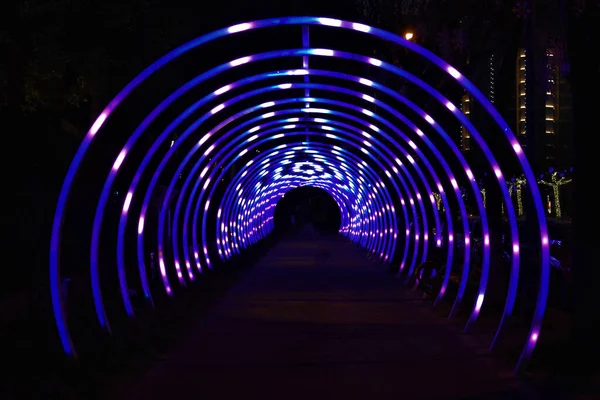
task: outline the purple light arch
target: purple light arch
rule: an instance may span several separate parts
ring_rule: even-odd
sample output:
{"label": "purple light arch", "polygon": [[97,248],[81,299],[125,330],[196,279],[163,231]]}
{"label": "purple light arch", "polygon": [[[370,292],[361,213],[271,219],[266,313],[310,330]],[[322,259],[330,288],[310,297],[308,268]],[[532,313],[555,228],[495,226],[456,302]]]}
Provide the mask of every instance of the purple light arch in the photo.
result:
{"label": "purple light arch", "polygon": [[[389,212],[389,204],[391,197],[389,193],[384,186],[384,190],[376,192],[374,198],[380,210],[384,208],[387,203],[387,209]],[[297,142],[293,145],[296,147],[303,147],[310,151],[318,151],[317,155],[318,154],[326,154],[326,146],[322,147],[317,144],[313,143],[312,145],[304,144],[303,146],[302,142]],[[369,167],[365,167],[369,181],[372,186],[376,186],[380,181],[376,179],[377,174]],[[247,187],[242,180],[240,183],[238,179],[242,179],[245,177],[241,177],[243,171],[240,172],[239,171],[236,178],[231,186],[237,187],[237,184],[241,184],[243,188]],[[381,254],[384,253],[389,258],[389,254],[393,253],[393,247],[391,250],[389,246],[385,252],[381,251],[382,249],[371,249],[372,253],[373,251],[377,254]],[[288,137],[302,135],[306,132],[300,131],[290,132]],[[370,197],[364,192],[361,192],[364,188],[356,184],[353,186],[357,186],[359,191],[364,195],[362,196],[366,198]],[[269,176],[267,175],[263,175],[259,176],[253,175],[249,173],[247,176],[254,176],[255,180],[250,182],[254,182],[259,179],[260,179],[264,176]],[[227,202],[228,194],[226,194],[223,198],[222,202],[219,207],[221,210],[223,202]],[[334,149],[330,150],[337,152],[332,154],[343,154],[343,150],[339,151]],[[278,155],[281,157],[288,157],[289,160],[293,159],[293,157],[284,155]],[[360,161],[356,158],[349,157],[355,162]],[[225,207],[225,215],[228,214],[228,209],[229,208]],[[205,226],[205,215],[203,218],[203,226]],[[309,129],[309,134],[315,135],[310,130]],[[258,166],[258,162],[252,165]],[[388,225],[384,219],[384,225]],[[214,191],[214,184],[211,193]],[[384,244],[379,244],[385,247],[385,242]],[[379,197],[383,194],[384,198]],[[390,225],[396,225],[390,222]],[[380,257],[385,259],[384,255]],[[198,204],[202,201],[198,200]],[[339,155],[335,156],[339,158]],[[301,151],[300,149],[296,151]],[[209,198],[211,197],[209,193]],[[371,214],[375,213],[373,211]]]}
{"label": "purple light arch", "polygon": [[[376,28],[360,24],[328,18],[302,17],[291,17],[250,22],[219,30],[196,39],[174,50],[153,64],[134,79],[111,101],[91,127],[76,154],[72,162],[62,186],[53,223],[50,256],[50,284],[53,306],[59,334],[63,349],[68,356],[77,357],[68,327],[60,282],[60,259],[62,228],[68,199],[80,165],[94,138],[119,104],[139,85],[156,71],[184,53],[210,41],[242,31],[250,31],[261,28],[273,28],[283,25],[302,25],[308,33],[307,27],[311,25],[320,25],[334,28],[349,29],[380,38],[404,47],[425,58],[444,71],[481,103],[503,132],[513,148],[515,157],[523,170],[525,176],[532,184],[528,186],[537,211],[536,215],[540,229],[541,257],[539,292],[527,342],[517,363],[517,367],[531,355],[539,336],[547,299],[549,280],[549,257],[548,238],[543,206],[533,173],[513,133],[488,100],[462,75],[455,69],[430,52],[413,43],[395,35]],[[511,226],[511,237],[513,249],[509,290],[498,332],[504,327],[504,322],[511,314],[515,302],[519,268],[519,240],[517,231],[515,214],[501,169],[493,154],[475,128],[444,96],[421,80],[383,61],[336,50],[307,48],[299,50],[282,50],[271,52],[272,58],[287,57],[302,57],[306,68],[308,64],[308,56],[333,57],[364,62],[409,80],[446,106],[453,116],[457,118],[471,133],[472,137],[489,160],[504,197],[507,212]],[[91,261],[92,280],[91,285],[97,313],[101,327],[110,332],[110,327],[103,304],[99,278],[98,245],[104,217],[104,210],[108,192],[121,166],[125,162],[131,148],[157,115],[173,101],[196,84],[189,83],[170,96],[145,119],[118,155],[104,184],[103,190],[95,215],[92,236]],[[126,195],[119,226],[117,246],[119,280],[122,292],[127,288],[123,247],[127,215],[131,204],[134,200],[135,190],[129,190]],[[447,136],[441,127],[427,114],[407,99],[392,95],[388,89],[381,85],[366,79],[356,77],[360,83],[376,88],[409,106],[428,122],[432,129],[443,137]],[[363,230],[352,232],[352,222],[349,228],[343,227],[350,232],[349,237],[354,238],[358,237],[361,244],[369,247],[376,246],[377,251],[387,248],[386,256],[391,257],[387,234],[384,242],[373,239],[375,233],[371,231],[370,240]],[[485,217],[480,194],[472,172],[454,145],[448,140],[449,148],[459,159],[467,176],[479,206],[483,224]],[[203,81],[227,69],[241,67],[246,63],[260,59],[260,55],[237,58],[218,69],[206,72],[197,79]],[[474,322],[481,307],[487,283],[487,266],[484,266],[479,286],[479,293],[468,323]],[[403,122],[424,141],[428,150],[435,152],[433,145],[416,125],[397,112],[394,116]],[[424,225],[421,233],[425,239],[430,233],[422,199],[431,196],[430,192],[424,196],[418,190],[418,185],[413,181],[414,190],[418,198]],[[143,276],[144,243],[138,247],[139,270],[145,294],[151,304],[153,301]],[[384,208],[383,217],[379,216],[368,223],[374,222],[367,228],[384,231],[390,229]],[[489,262],[489,232],[484,227],[484,264]],[[305,88],[305,100],[308,110],[313,99],[307,96],[313,84],[292,84],[297,88]],[[223,87],[214,92],[212,97],[205,97],[204,105],[233,88]],[[375,103],[379,107],[393,109],[385,103],[365,94],[360,99]],[[166,287],[170,287],[166,275],[166,268],[164,264],[163,249],[159,247],[159,254],[161,270],[165,270],[163,276]],[[268,217],[259,227],[262,237],[272,226],[272,217]],[[317,70],[295,70],[289,76],[306,76],[312,73],[318,74]],[[209,195],[202,217],[203,232],[206,232],[206,219],[211,199]],[[226,107],[226,102],[215,106],[210,110],[210,116],[216,115]],[[122,296],[128,315],[133,316],[133,308],[127,296]],[[177,260],[175,267],[181,283],[185,283],[181,266]],[[143,233],[145,211],[143,209],[138,223],[140,234]],[[181,116],[172,122],[173,129],[193,112],[193,110],[186,115]],[[445,191],[439,179],[433,178],[436,182],[446,205]],[[469,274],[466,261],[460,285],[466,284],[465,274]],[[422,185],[428,187],[427,179],[422,173],[417,173]],[[449,178],[456,197],[457,191],[457,181],[453,178]],[[439,218],[434,206],[432,211],[436,224],[439,228]],[[362,148],[363,152],[370,161],[374,160],[370,155],[369,149]],[[417,255],[418,237],[416,233],[413,241],[415,245],[414,255]],[[452,173],[444,159],[443,168],[446,174]],[[455,308],[460,304],[460,292],[465,290],[459,288],[459,294],[455,301]],[[354,125],[346,124],[344,131],[352,132]],[[132,187],[137,186],[140,176],[135,175]],[[272,207],[276,196],[263,205]],[[448,260],[452,259],[451,250],[453,244],[448,246]],[[170,199],[168,195],[163,204],[163,213]],[[350,93],[347,89],[336,87],[335,91]],[[207,260],[210,263],[206,246],[202,246]],[[196,212],[191,224],[195,226],[198,216]],[[422,255],[427,255],[427,245],[423,245]],[[298,182],[291,178],[288,189]],[[445,285],[438,295],[438,301],[444,294]],[[459,201],[459,207],[462,215],[464,203]],[[405,217],[410,215],[402,203]],[[336,120],[330,123],[334,125],[345,123]],[[198,246],[197,238],[193,238],[192,245]],[[343,196],[336,194],[338,205]],[[202,139],[196,144],[199,149],[203,144]],[[238,210],[236,204],[226,209]],[[186,265],[188,275],[192,276],[191,269]],[[218,164],[211,172],[212,177],[218,168]],[[352,208],[345,209],[350,217]],[[327,188],[326,181],[318,184]],[[465,242],[468,246],[469,237],[465,235]],[[207,134],[204,141],[208,141],[211,135]],[[440,240],[438,228],[436,242]],[[468,227],[463,224],[463,229],[466,233]],[[447,242],[452,243],[452,233]],[[434,168],[426,168],[429,172],[433,172]],[[195,254],[195,258],[199,262],[199,254]],[[335,74],[332,70],[323,73]],[[183,226],[189,223],[187,217]],[[360,121],[350,119],[360,125]],[[240,232],[244,234],[245,225]],[[149,153],[156,152],[157,147]],[[123,214],[126,220],[123,225]],[[142,170],[147,166],[141,165]]]}
{"label": "purple light arch", "polygon": [[[279,120],[263,124],[260,128],[265,128],[277,124],[285,124],[298,118],[287,118],[289,119]],[[194,167],[187,178],[186,183],[191,181],[194,176],[194,172],[198,170],[200,166],[199,161]],[[201,179],[204,176],[200,176],[197,180],[191,196],[193,198],[196,191],[202,182]],[[190,203],[188,202],[184,219],[184,225],[189,219],[189,213]],[[222,157],[220,154],[228,148],[234,142],[228,142],[227,146],[221,150],[219,154],[214,157],[221,159]],[[246,136],[240,135],[235,135],[235,139],[243,140],[243,142],[247,142]],[[238,146],[228,154],[230,156],[240,151],[240,147]],[[178,230],[176,219],[173,226],[173,238],[175,237],[174,233]],[[256,119],[254,119],[236,127],[236,132],[238,128],[253,122]],[[256,159],[252,159],[248,163],[255,162],[253,166],[256,166],[258,162]],[[180,200],[185,193],[185,190],[182,189],[179,196]],[[249,135],[259,131],[251,128],[252,132],[247,132]],[[239,172],[244,174],[248,174],[248,169]],[[213,181],[219,181],[220,177],[215,178],[217,179],[209,178]],[[258,139],[258,135],[252,136],[253,140]],[[208,170],[209,164],[204,168],[203,172]],[[293,112],[293,110],[284,110],[285,113]],[[217,168],[212,167],[213,172],[217,170]],[[228,137],[229,133],[222,136],[224,137]],[[276,115],[280,115],[282,111],[276,113]],[[184,226],[184,231],[187,231],[187,227]],[[180,203],[178,198],[178,208]],[[177,246],[174,242],[172,246]],[[295,111],[300,111],[300,108]],[[184,243],[184,248],[187,246]],[[176,215],[177,213],[177,206],[176,208]],[[225,171],[227,168],[223,168]],[[232,185],[235,185],[235,181]]]}

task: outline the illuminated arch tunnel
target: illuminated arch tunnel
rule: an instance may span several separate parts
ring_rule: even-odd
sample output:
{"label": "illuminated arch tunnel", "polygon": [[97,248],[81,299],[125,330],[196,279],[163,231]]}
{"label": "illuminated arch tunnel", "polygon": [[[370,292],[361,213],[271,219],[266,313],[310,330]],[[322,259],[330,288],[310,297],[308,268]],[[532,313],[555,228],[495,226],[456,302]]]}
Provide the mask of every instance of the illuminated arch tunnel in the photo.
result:
{"label": "illuminated arch tunnel", "polygon": [[[224,263],[269,236],[274,227],[274,207],[287,191],[307,185],[325,190],[339,206],[341,218],[340,234],[365,249],[372,258],[395,267],[399,278],[411,279],[418,265],[427,260],[433,251],[442,252],[446,267],[436,304],[446,296],[453,262],[458,259],[462,265],[458,287],[452,295],[452,316],[461,305],[471,311],[466,327],[475,323],[486,302],[492,241],[503,240],[490,234],[488,218],[475,172],[449,133],[456,125],[466,127],[503,197],[510,232],[506,239],[511,244],[510,279],[496,337],[505,328],[515,306],[520,274],[520,247],[516,216],[503,171],[518,166],[529,181],[529,195],[537,211],[539,256],[539,271],[537,300],[527,339],[516,366],[529,358],[538,340],[549,288],[549,249],[543,206],[534,175],[514,134],[486,97],[460,72],[418,44],[374,27],[329,18],[292,17],[239,24],[204,35],[173,50],[134,78],[106,107],[88,131],[71,164],[61,190],[53,224],[50,259],[51,292],[55,318],[64,354],[76,359],[77,338],[69,328],[68,307],[61,281],[73,247],[65,238],[73,225],[64,223],[78,215],[89,215],[92,224],[91,237],[78,237],[77,246],[89,247],[91,295],[99,328],[111,334],[111,320],[104,299],[102,276],[117,276],[120,301],[127,316],[134,318],[138,304],[131,299],[131,287],[140,287],[146,307],[176,295],[206,271]],[[329,34],[347,35],[346,46],[364,40],[383,42],[405,49],[406,54],[436,68],[443,79],[469,93],[495,124],[483,134],[446,96],[411,72],[383,60],[344,49],[317,46],[313,31],[327,39]],[[288,35],[297,46],[248,54],[210,58],[222,43],[263,33]],[[481,274],[473,304],[463,303],[471,262],[471,242],[468,210],[461,185],[471,193],[482,230]],[[164,90],[179,75],[168,71],[190,57],[203,57],[203,72]],[[429,100],[420,105],[389,85],[392,80],[402,80]],[[127,110],[134,104],[153,104],[142,119],[133,121]],[[161,286],[152,285],[149,278],[150,263],[157,262]],[[84,191],[99,192],[98,202],[76,201]],[[487,134],[503,138],[504,144],[490,147]],[[116,187],[124,194],[111,202]],[[463,245],[458,247],[455,238],[461,236]],[[443,207],[438,207],[435,195],[440,197]]]}

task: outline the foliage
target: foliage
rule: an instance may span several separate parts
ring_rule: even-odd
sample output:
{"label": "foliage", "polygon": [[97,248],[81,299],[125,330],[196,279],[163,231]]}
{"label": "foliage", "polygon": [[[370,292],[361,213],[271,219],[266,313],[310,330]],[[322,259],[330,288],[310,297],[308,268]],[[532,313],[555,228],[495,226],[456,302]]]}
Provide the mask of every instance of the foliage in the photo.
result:
{"label": "foliage", "polygon": [[[29,0],[19,2],[3,17],[11,20],[11,24],[1,23],[5,28],[0,31],[0,50],[8,55],[0,64],[0,107],[8,108],[28,116],[44,113],[61,116],[76,113],[84,113],[93,118],[98,109],[137,71],[157,54],[172,46],[171,39],[176,39],[176,34],[165,40],[165,29],[173,29],[178,26],[151,6],[159,0],[135,0],[124,2],[117,0],[94,2],[90,0]],[[132,45],[141,46],[145,44],[154,50],[135,56],[127,49]]]}

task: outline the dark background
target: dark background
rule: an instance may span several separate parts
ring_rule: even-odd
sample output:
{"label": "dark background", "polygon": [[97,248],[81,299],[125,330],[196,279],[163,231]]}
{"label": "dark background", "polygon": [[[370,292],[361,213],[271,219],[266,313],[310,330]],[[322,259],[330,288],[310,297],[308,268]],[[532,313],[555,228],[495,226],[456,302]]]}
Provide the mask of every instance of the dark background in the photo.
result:
{"label": "dark background", "polygon": [[[373,24],[400,34],[409,29],[415,31],[421,44],[440,55],[476,81],[483,73],[479,66],[492,49],[504,52],[506,61],[500,68],[496,106],[508,121],[513,121],[514,71],[510,63],[515,47],[524,41],[527,25],[518,8],[525,2],[483,1],[365,1],[333,0],[240,2],[229,0],[210,3],[159,0],[105,1],[101,2],[68,0],[32,1],[7,0],[0,5],[0,123],[3,143],[3,257],[0,299],[1,329],[11,334],[5,344],[25,348],[32,345],[26,334],[33,326],[46,337],[50,349],[57,346],[47,290],[49,233],[57,196],[68,166],[83,136],[100,111],[121,88],[150,63],[178,45],[217,28],[251,20],[286,15],[311,15],[328,16]],[[596,126],[598,61],[595,55],[598,39],[598,1],[572,1],[563,14],[569,19],[568,52],[569,71],[573,76],[575,141],[578,154],[573,157],[579,181],[575,188],[580,203],[574,209],[577,232],[595,232],[596,228],[590,226],[593,197],[586,192],[593,180],[584,176],[587,171],[594,171],[588,151],[594,148],[590,127]],[[425,81],[432,82],[443,92],[446,84],[439,74],[391,49],[373,46],[365,51],[417,72]],[[588,324],[598,317],[597,302],[589,285],[597,281],[598,268],[582,268],[578,273],[580,302],[587,305],[578,309]],[[591,236],[582,234],[575,253],[580,265],[596,265]],[[97,199],[97,192],[82,183],[79,200],[72,207],[76,216],[86,203]],[[75,236],[68,249],[80,247],[81,255],[74,251],[75,265],[87,270],[86,248],[88,239],[77,241]],[[295,38],[268,36],[269,43],[255,43],[256,48],[276,47]],[[164,84],[156,83],[146,90],[159,92],[173,86],[166,76]],[[123,138],[138,121],[133,118],[116,137]],[[595,331],[585,324],[580,328],[589,343]],[[361,48],[362,43],[343,43],[332,38],[332,45]],[[449,88],[450,98],[458,103],[461,93]],[[132,114],[144,112],[146,104],[129,108]],[[389,82],[398,90],[410,90],[401,82]],[[189,62],[181,69],[193,75],[194,64]],[[234,51],[247,52],[241,45],[230,44]],[[106,170],[98,167],[97,179],[103,178]],[[537,29],[542,31],[545,20],[539,17]],[[114,143],[100,144],[98,148],[113,148]],[[407,92],[419,103],[419,93]],[[559,169],[574,165],[568,159]],[[81,230],[89,234],[89,226],[82,225]],[[33,362],[36,355],[30,354],[26,361]],[[314,196],[298,194],[300,200]],[[212,48],[216,58],[220,54],[217,48]],[[579,354],[594,352],[589,347]],[[86,171],[94,172],[93,164]]]}
{"label": "dark background", "polygon": [[300,187],[287,192],[284,197],[279,201],[275,210],[274,218],[275,224],[275,235],[280,235],[282,236],[292,234],[298,231],[308,224],[312,225],[319,233],[327,235],[336,235],[340,227],[341,219],[339,207],[332,197],[322,189],[310,187]]}

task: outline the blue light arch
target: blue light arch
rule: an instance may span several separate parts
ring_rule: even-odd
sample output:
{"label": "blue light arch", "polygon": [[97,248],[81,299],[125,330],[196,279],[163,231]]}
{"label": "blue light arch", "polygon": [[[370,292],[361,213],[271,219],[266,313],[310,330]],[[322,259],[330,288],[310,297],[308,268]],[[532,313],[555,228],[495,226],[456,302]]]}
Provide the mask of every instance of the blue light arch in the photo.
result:
{"label": "blue light arch", "polygon": [[[459,213],[464,217],[466,210],[459,192],[457,177],[464,174],[472,188],[482,220],[484,247],[483,270],[476,299],[467,326],[475,322],[484,301],[488,278],[490,234],[480,192],[471,169],[443,128],[417,104],[372,80],[328,70],[306,69],[267,73],[247,78],[216,89],[194,104],[172,121],[150,148],[132,179],[120,213],[117,244],[117,271],[124,306],[128,315],[134,317],[133,306],[128,295],[124,245],[130,205],[139,194],[138,186],[145,170],[175,129],[194,112],[210,105],[210,110],[188,128],[163,157],[145,194],[143,205],[137,222],[138,268],[142,288],[149,304],[153,304],[145,270],[144,225],[148,202],[153,190],[153,182],[185,139],[203,129],[206,121],[220,117],[220,112],[233,102],[275,90],[302,89],[307,93],[312,89],[331,91],[357,99],[352,104],[324,98],[294,97],[258,104],[247,112],[303,101],[307,105],[296,112],[305,129],[297,133],[306,135],[306,126],[318,124],[317,118],[327,121],[332,136],[343,136],[364,144],[359,150],[369,162],[383,168],[399,202],[406,226],[411,217],[416,231],[405,235],[403,258],[411,242],[413,258],[406,273],[411,276],[419,249],[423,260],[428,255],[431,216],[435,227],[434,245],[447,244],[447,265],[451,265],[454,249],[454,235],[446,189],[451,190],[456,198]],[[514,151],[514,156],[530,184],[528,188],[536,209],[541,253],[539,291],[529,333],[516,367],[529,358],[538,340],[549,289],[549,256],[548,237],[543,205],[534,175],[515,136],[493,106],[471,82],[454,68],[427,50],[394,34],[367,25],[329,18],[305,17],[288,17],[250,22],[221,29],[186,43],[158,60],[130,82],[109,104],[92,125],[75,155],[62,185],[53,223],[50,251],[50,287],[55,318],[64,353],[73,358],[77,356],[68,326],[61,284],[62,228],[69,197],[81,164],[94,139],[115,109],[152,74],[184,53],[219,38],[243,32],[289,25],[307,26],[318,25],[334,29],[351,30],[399,45],[434,64],[472,95],[494,120]],[[510,281],[504,310],[496,336],[504,329],[514,307],[519,277],[520,248],[515,214],[502,170],[493,153],[471,122],[446,97],[417,77],[381,60],[332,49],[305,48],[281,50],[237,58],[203,73],[168,96],[141,123],[118,153],[105,181],[93,220],[90,262],[92,295],[100,327],[111,332],[103,302],[100,280],[99,245],[108,197],[119,170],[134,145],[158,116],[177,99],[196,86],[232,68],[241,68],[255,61],[288,57],[331,57],[365,63],[408,80],[440,103],[471,132],[471,136],[489,162],[502,193],[511,230],[512,255]],[[391,260],[397,247],[398,229],[390,215],[395,213],[392,194],[362,161],[357,163],[356,155],[340,148],[339,154],[326,152],[324,145],[311,143],[312,150],[323,151],[323,159],[314,165],[347,165],[345,173],[369,177],[378,196],[363,194],[359,198],[333,188],[335,180],[321,179],[313,183],[328,191],[343,207],[344,222],[340,232],[375,253],[384,261]],[[199,272],[212,265],[206,244],[207,214],[212,211],[210,194],[202,205],[203,193],[210,186],[213,194],[219,179],[203,183],[191,218],[193,193],[186,204],[183,224],[175,223],[172,237],[173,263],[164,256],[164,217],[171,201],[172,184],[162,204],[159,217],[158,242],[159,265],[166,293],[173,294],[166,270],[173,268],[180,283],[185,286],[184,266],[190,280],[194,279],[192,260]],[[236,230],[235,248],[231,247],[219,226],[214,227],[219,236],[219,257],[223,259],[265,236],[273,226],[271,213],[278,197],[305,181],[296,174],[287,174],[281,185],[270,186],[283,177],[264,169],[273,182],[265,184],[268,196],[258,187],[254,192],[261,201],[235,204],[233,191],[228,189],[217,210]],[[379,91],[410,108],[426,122],[412,121],[388,104],[368,94],[332,85],[286,83],[245,92],[221,103],[219,99],[251,82],[277,77],[312,76],[331,77],[360,84]],[[406,168],[394,175],[388,170],[407,166],[401,163],[394,167],[392,156],[385,159],[389,167],[384,167],[371,153],[362,133],[377,122],[401,139],[388,138],[380,128],[369,134],[380,156],[391,152],[389,145],[382,145],[378,137],[397,144],[393,149],[409,160],[415,175]],[[431,131],[443,138],[462,168],[453,173],[444,157],[438,158],[446,175],[440,179],[415,140],[421,140],[427,150],[437,156],[441,154],[428,137]],[[210,131],[200,135],[192,151],[179,165],[179,173],[196,152],[201,151],[200,164],[215,148]],[[468,271],[469,239],[466,219],[462,217],[465,242],[465,258],[459,290],[453,310],[460,304]],[[248,203],[254,208],[264,206],[268,213],[259,223],[253,220],[239,227],[233,215],[249,215]],[[448,229],[445,237],[441,237],[440,218],[436,210],[431,187],[432,181],[442,197]],[[403,132],[364,105],[365,101],[389,112],[410,130]],[[355,221],[363,207],[373,213],[365,227]],[[244,170],[238,172],[240,190],[255,190],[246,186],[259,181],[245,179]],[[211,179],[226,161],[222,160],[201,172]],[[410,155],[411,150],[417,151],[421,160],[425,160],[425,174]],[[274,126],[272,141],[287,130],[286,125]],[[436,303],[444,296],[448,277],[446,275]],[[195,226],[202,217],[202,236],[198,238]],[[341,160],[353,159],[357,167],[351,168]],[[317,109],[328,118],[301,116],[318,113]],[[248,151],[229,158],[229,162],[247,155]],[[185,200],[180,196],[175,207],[179,210]],[[328,134],[311,134],[313,140]],[[227,122],[245,126],[234,118]],[[179,254],[180,246],[183,250],[184,267]],[[189,243],[194,247],[194,255],[189,254]],[[251,158],[244,166],[249,169],[253,162]],[[335,111],[340,105],[347,111]],[[351,181],[355,187],[360,180]],[[408,199],[411,211],[405,206]],[[398,267],[404,273],[404,264]]]}

